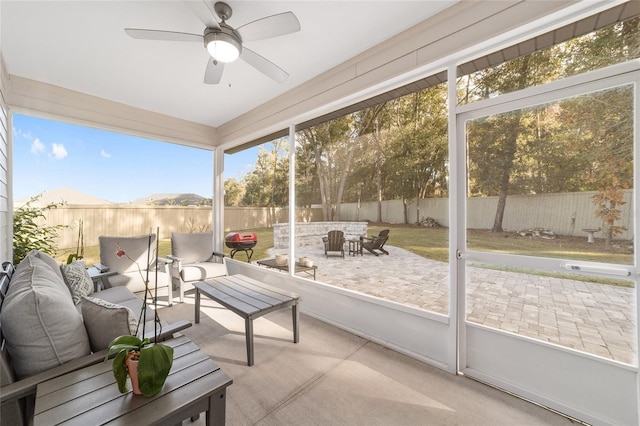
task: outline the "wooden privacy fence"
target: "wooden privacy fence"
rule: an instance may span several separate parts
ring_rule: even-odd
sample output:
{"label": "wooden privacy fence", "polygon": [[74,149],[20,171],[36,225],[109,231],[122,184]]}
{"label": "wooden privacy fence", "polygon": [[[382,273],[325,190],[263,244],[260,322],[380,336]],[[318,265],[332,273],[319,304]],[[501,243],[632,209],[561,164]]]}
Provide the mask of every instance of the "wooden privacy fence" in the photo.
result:
{"label": "wooden privacy fence", "polygon": [[[160,226],[160,238],[170,238],[171,232],[197,232],[211,230],[212,208],[208,206],[150,206],[128,205],[69,205],[48,211],[44,226],[65,225],[69,227],[60,231],[56,246],[60,248],[74,248],[77,243],[79,223],[82,219],[85,246],[97,245],[99,235],[126,236],[141,235]],[[504,230],[510,232],[533,228],[547,228],[559,235],[587,236],[583,229],[603,228],[602,221],[594,215],[593,195],[597,192],[583,192],[526,196],[508,196],[503,223]],[[254,228],[271,227],[275,224],[288,222],[288,208],[226,207],[225,212],[225,232],[246,230]],[[449,227],[449,199],[437,198],[410,202],[407,209],[408,223],[416,223],[420,218],[432,217],[442,226]],[[468,210],[467,227],[475,229],[492,229],[498,200],[496,197],[467,198]],[[341,204],[341,221],[376,222],[378,217],[378,204],[373,202]],[[615,224],[628,229],[616,238],[632,240],[634,227],[634,213],[630,190],[625,192],[625,204],[619,207],[622,211],[622,219]],[[400,224],[405,223],[402,200],[391,200],[382,202],[382,222]],[[295,222],[318,222],[323,220],[320,208],[298,209]],[[596,233],[596,237],[603,237],[602,233]]]}
{"label": "wooden privacy fence", "polygon": [[[199,232],[211,230],[212,218],[212,206],[152,206],[130,205],[67,205],[48,211],[46,220],[41,225],[52,226],[60,224],[68,227],[59,231],[56,247],[63,248],[72,248],[77,246],[80,220],[82,223],[84,246],[98,246],[98,236],[131,236],[147,234],[150,229],[155,233],[158,226],[160,230],[160,239],[169,239],[172,232]],[[270,227],[275,223],[287,222],[289,209],[283,208],[241,207],[227,207],[225,211],[225,231],[239,231],[253,228]],[[321,209],[301,209],[297,213],[297,221],[313,221],[321,219]]]}
{"label": "wooden privacy fence", "polygon": [[71,248],[77,245],[80,220],[81,221],[85,246],[98,246],[98,236],[131,236],[147,234],[151,228],[155,234],[156,227],[160,227],[160,238],[169,238],[172,232],[197,232],[211,230],[212,216],[212,206],[195,207],[168,206],[107,205],[66,205],[47,212],[46,224],[50,226],[60,224],[68,227],[58,232],[58,241],[56,246],[60,248]]}
{"label": "wooden privacy fence", "polygon": [[[533,228],[543,228],[550,229],[558,235],[579,236],[587,236],[583,229],[604,228],[603,221],[594,214],[593,196],[598,192],[564,193],[507,197],[503,225],[504,231],[513,232]],[[420,219],[428,217],[434,218],[441,226],[449,227],[449,200],[445,198],[412,200],[407,207],[408,223],[416,223]],[[467,197],[467,227],[473,229],[489,229],[493,227],[498,201],[498,197]],[[354,203],[341,205],[341,220],[377,221],[378,202],[364,202],[359,206]],[[614,225],[626,227],[626,231],[615,238],[629,240],[633,238],[635,218],[632,197],[632,190],[624,190],[625,204],[617,207],[622,211],[622,218]],[[405,223],[403,203],[400,199],[382,202],[382,221],[389,223]],[[596,233],[596,237],[603,237],[602,233]]]}

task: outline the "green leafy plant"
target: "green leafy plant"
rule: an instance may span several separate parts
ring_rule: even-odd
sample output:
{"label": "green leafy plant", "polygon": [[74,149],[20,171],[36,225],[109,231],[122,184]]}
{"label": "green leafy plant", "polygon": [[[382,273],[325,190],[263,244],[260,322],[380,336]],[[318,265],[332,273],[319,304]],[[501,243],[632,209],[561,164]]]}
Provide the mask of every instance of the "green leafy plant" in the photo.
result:
{"label": "green leafy plant", "polygon": [[32,197],[22,206],[14,210],[13,223],[13,262],[16,266],[31,250],[39,250],[53,256],[56,250],[54,243],[60,229],[66,228],[66,225],[43,226],[38,223],[41,219],[46,219],[46,213],[51,210],[63,205],[63,203],[50,203],[43,207],[33,205],[42,195],[42,193]]}
{"label": "green leafy plant", "polygon": [[[125,335],[117,337],[109,344],[105,362],[107,361],[110,355],[116,354],[112,366],[113,373],[121,393],[127,393],[126,379],[127,375],[132,376],[132,381],[135,380],[128,370],[127,362],[129,358],[137,360],[137,371],[138,387],[142,395],[152,397],[159,393],[166,380],[173,362],[173,348],[159,343],[151,343],[148,338],[137,338],[138,331],[136,327],[135,335]],[[120,258],[125,257],[135,263],[145,284],[145,293],[155,301],[158,299],[149,290],[149,271],[146,267],[146,276],[144,276],[138,262],[131,258],[117,242],[116,256]],[[145,324],[144,319],[147,306],[147,297],[144,297],[140,320],[142,324],[142,336],[145,336]],[[151,245],[152,235],[150,230],[147,242],[147,253],[151,254]],[[156,324],[160,323],[157,313],[157,305],[154,310],[154,320]],[[154,328],[154,341],[158,340],[157,328]],[[159,227],[156,234],[159,235]],[[146,263],[149,264],[149,256]],[[154,262],[157,263],[157,256]]]}
{"label": "green leafy plant", "polygon": [[121,393],[128,392],[126,381],[128,370],[126,364],[127,357],[138,357],[138,381],[141,394],[148,397],[154,396],[160,392],[172,367],[173,357],[173,348],[160,343],[150,343],[149,338],[141,339],[135,336],[124,335],[116,338],[109,344],[108,352],[105,358],[105,363],[111,355],[116,354],[112,366],[113,373]]}

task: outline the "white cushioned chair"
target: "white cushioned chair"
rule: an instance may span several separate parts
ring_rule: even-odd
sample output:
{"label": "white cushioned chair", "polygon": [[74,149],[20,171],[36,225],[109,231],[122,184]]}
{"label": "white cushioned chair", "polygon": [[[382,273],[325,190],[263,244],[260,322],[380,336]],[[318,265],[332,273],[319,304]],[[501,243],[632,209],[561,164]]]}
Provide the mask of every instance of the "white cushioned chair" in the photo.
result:
{"label": "white cushioned chair", "polygon": [[[99,236],[100,256],[100,262],[111,270],[117,272],[117,275],[110,276],[103,280],[108,288],[112,287],[125,286],[134,293],[141,293],[145,291],[145,281],[148,269],[149,288],[152,292],[155,288],[156,273],[157,271],[158,288],[168,288],[168,302],[171,307],[173,303],[173,286],[170,285],[171,279],[168,269],[169,260],[165,258],[159,258],[156,266],[156,234],[150,234],[131,237]],[[127,255],[118,256],[118,250],[123,250]]]}
{"label": "white cushioned chair", "polygon": [[204,232],[202,233],[172,233],[171,240],[171,246],[172,254],[166,257],[172,261],[170,269],[173,285],[179,289],[180,302],[183,300],[184,288],[183,284],[187,282],[195,282],[227,275],[227,270],[224,260],[224,254],[213,252],[213,237],[212,232]]}

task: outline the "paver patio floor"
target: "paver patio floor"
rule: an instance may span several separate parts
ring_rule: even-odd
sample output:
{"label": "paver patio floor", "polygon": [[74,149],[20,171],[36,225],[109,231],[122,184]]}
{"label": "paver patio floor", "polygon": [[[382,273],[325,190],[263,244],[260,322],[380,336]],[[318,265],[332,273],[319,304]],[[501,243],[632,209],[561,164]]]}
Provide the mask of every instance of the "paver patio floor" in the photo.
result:
{"label": "paver patio floor", "polygon": [[[473,322],[586,352],[625,363],[633,363],[636,358],[637,348],[635,336],[635,289],[557,278],[547,277],[473,267],[469,267],[467,273],[467,319]],[[297,256],[311,257],[317,267],[317,280],[326,283],[414,307],[448,315],[449,295],[449,267],[447,263],[430,260],[393,246],[385,246],[390,254],[377,257],[367,252],[362,256],[325,256],[322,247],[303,246],[296,249]]]}

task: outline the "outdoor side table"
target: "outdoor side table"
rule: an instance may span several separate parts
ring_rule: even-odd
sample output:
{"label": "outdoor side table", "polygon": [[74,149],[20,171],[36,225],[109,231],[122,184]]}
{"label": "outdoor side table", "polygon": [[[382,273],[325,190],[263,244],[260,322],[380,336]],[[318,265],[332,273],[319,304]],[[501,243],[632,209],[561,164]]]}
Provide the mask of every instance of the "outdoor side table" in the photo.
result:
{"label": "outdoor side table", "polygon": [[174,348],[174,361],[168,377],[160,393],[152,398],[132,394],[130,383],[128,383],[129,392],[124,394],[119,392],[112,370],[112,360],[98,363],[39,384],[36,393],[34,425],[39,426],[55,424],[99,425],[106,423],[120,425],[180,424],[183,420],[196,417],[202,412],[206,412],[206,425],[225,425],[226,388],[233,383],[232,379],[194,343],[185,336],[162,342]]}
{"label": "outdoor side table", "polygon": [[105,284],[104,279],[110,276],[113,276],[119,274],[115,271],[100,272],[96,267],[92,266],[87,269],[87,271],[92,280],[94,284],[94,291],[97,292],[108,287]]}
{"label": "outdoor side table", "polygon": [[349,239],[348,242],[348,254],[352,256],[354,256],[357,254],[363,255],[362,248],[362,240],[360,239]]}

